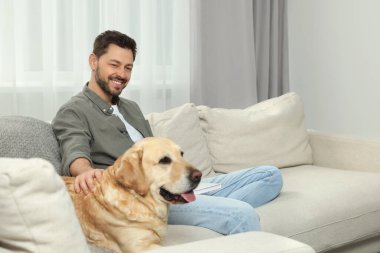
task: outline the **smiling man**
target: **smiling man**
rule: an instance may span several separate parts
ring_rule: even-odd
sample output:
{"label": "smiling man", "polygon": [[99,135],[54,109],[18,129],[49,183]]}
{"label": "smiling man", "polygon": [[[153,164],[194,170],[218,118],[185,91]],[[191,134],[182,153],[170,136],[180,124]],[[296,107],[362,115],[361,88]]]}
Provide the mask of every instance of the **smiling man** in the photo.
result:
{"label": "smiling man", "polygon": [[[106,31],[95,38],[93,51],[89,58],[89,64],[91,68],[91,78],[80,93],[73,97],[59,109],[52,123],[53,129],[60,146],[64,175],[75,176],[74,188],[76,192],[90,193],[94,188],[94,180],[101,180],[104,169],[113,164],[120,155],[132,146],[135,142],[152,135],[151,128],[137,104],[133,101],[118,97],[130,80],[136,55],[136,44],[134,40],[126,35],[116,31]],[[183,205],[173,205],[170,209],[168,222],[172,224],[182,224],[206,227],[222,234],[230,234],[251,231],[260,229],[259,217],[253,208],[268,202],[278,195],[282,186],[282,177],[280,171],[272,166],[260,166],[255,168],[250,168],[206,179],[210,182],[221,183],[224,187],[206,195],[198,195],[196,201]]]}
{"label": "smiling man", "polygon": [[[65,175],[75,176],[75,188],[77,192],[83,191],[87,193],[93,189],[95,180],[100,179],[104,169],[110,165],[126,150],[137,141],[152,134],[150,127],[137,104],[129,100],[120,98],[119,96],[130,80],[136,53],[136,44],[133,39],[117,31],[106,31],[98,36],[94,43],[93,51],[89,57],[89,64],[91,68],[91,79],[85,86],[82,92],[72,98],[60,108],[52,124],[55,133],[59,141],[62,158],[62,165]],[[105,134],[105,129],[114,129],[110,131]]]}

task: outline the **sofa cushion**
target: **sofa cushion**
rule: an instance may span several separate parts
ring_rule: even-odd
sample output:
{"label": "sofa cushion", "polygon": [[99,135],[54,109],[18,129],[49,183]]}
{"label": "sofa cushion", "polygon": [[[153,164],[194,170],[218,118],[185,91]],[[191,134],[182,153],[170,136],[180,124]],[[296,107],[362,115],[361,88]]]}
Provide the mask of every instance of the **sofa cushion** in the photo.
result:
{"label": "sofa cushion", "polygon": [[63,182],[54,170],[53,166],[45,160],[37,158],[31,159],[0,158],[0,250],[2,252],[33,252],[46,253],[89,252],[88,248],[73,207],[69,194],[67,192]]}
{"label": "sofa cushion", "polygon": [[206,140],[200,126],[198,112],[194,104],[187,103],[183,105],[160,113],[153,113],[146,115],[146,118],[150,123],[154,136],[166,137],[169,138],[181,146],[181,147],[184,152],[184,158],[203,172],[204,176],[212,175],[212,167]]}
{"label": "sofa cushion", "polygon": [[263,231],[270,232],[292,238],[310,245],[318,252],[322,252],[343,246],[350,243],[378,236],[380,229],[380,193],[380,173],[371,172],[350,171],[307,165],[290,168],[282,169],[284,185],[280,196],[268,204],[256,209],[260,216]]}
{"label": "sofa cushion", "polygon": [[221,253],[225,252],[244,253],[250,252],[255,253],[314,253],[316,252],[309,246],[294,240],[277,235],[263,232],[253,231],[255,232],[249,232],[220,237],[211,239],[187,243],[175,246],[155,249],[148,252],[155,253],[195,253],[193,252]]}
{"label": "sofa cushion", "polygon": [[312,154],[308,139],[307,131],[304,125],[304,119],[303,104],[300,97],[295,93],[289,93],[282,96],[261,102],[245,109],[232,109],[210,108],[203,106],[198,106],[202,127],[207,139],[208,146],[212,160],[214,171],[226,173],[239,169],[261,165],[273,165],[281,168],[312,163]]}
{"label": "sofa cushion", "polygon": [[61,161],[58,143],[49,123],[34,118],[23,116],[0,116],[0,157],[27,158],[32,158],[36,157],[45,159],[52,163],[57,172],[60,173],[60,161]]}
{"label": "sofa cushion", "polygon": [[161,243],[164,246],[168,246],[181,244],[196,241],[219,237],[224,237],[224,235],[203,227],[186,225],[175,225],[169,224],[167,232],[165,237]]}

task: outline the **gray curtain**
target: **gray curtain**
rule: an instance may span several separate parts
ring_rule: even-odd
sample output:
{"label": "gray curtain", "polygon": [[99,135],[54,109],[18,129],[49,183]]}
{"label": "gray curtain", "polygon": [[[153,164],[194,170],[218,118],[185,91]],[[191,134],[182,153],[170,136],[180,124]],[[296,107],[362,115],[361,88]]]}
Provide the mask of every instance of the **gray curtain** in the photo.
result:
{"label": "gray curtain", "polygon": [[192,0],[191,5],[191,26],[192,30],[191,55],[191,101],[195,103],[213,107],[234,108],[244,108],[260,101],[286,93],[289,89],[287,29],[287,0]]}

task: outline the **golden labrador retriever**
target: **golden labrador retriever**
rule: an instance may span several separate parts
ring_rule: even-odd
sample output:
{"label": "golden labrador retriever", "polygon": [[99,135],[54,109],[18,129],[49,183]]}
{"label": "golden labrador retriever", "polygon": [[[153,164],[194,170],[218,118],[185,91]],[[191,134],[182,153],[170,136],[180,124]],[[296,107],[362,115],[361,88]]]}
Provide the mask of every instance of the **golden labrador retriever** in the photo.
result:
{"label": "golden labrador retriever", "polygon": [[161,240],[167,229],[168,209],[169,203],[187,203],[195,200],[193,189],[197,187],[201,179],[202,173],[183,159],[183,153],[178,145],[166,138],[150,137],[138,142],[117,159],[114,164],[106,169],[101,180],[97,181],[95,191],[86,195],[82,192],[74,193],[74,177],[62,177],[74,203],[75,209],[88,242],[98,246],[112,249],[118,252],[138,252],[158,247]]}

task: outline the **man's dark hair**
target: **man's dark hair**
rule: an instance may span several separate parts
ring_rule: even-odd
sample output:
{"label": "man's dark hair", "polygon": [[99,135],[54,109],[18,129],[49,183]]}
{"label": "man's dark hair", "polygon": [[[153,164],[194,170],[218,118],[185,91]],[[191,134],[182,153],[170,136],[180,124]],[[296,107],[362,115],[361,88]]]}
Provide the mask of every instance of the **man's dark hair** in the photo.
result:
{"label": "man's dark hair", "polygon": [[136,56],[137,49],[136,48],[136,44],[135,40],[126,35],[122,33],[117,31],[107,30],[97,36],[94,42],[93,48],[93,52],[98,58],[107,52],[108,47],[110,44],[114,44],[122,48],[129,49],[132,51],[133,55],[133,60],[135,60]]}

